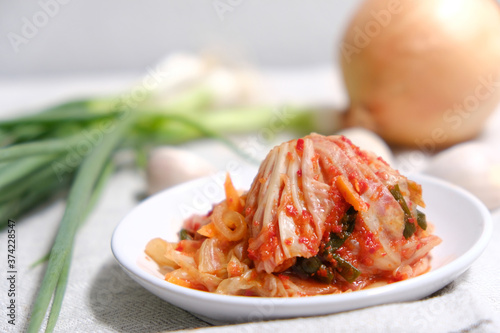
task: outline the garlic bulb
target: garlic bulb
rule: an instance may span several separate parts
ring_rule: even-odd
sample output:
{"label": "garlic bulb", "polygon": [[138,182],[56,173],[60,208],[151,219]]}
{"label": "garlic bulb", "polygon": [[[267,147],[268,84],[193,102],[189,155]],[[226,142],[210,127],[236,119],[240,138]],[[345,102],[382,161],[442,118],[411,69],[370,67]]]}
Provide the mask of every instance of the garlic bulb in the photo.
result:
{"label": "garlic bulb", "polygon": [[497,149],[485,144],[470,142],[457,145],[438,154],[432,159],[424,171],[426,173],[444,179],[469,191],[480,199],[488,208],[492,210],[500,207],[500,156]]}
{"label": "garlic bulb", "polygon": [[248,104],[257,102],[265,95],[264,84],[264,80],[259,76],[257,72],[247,68],[232,68],[219,66],[212,69],[208,74],[202,85],[212,92],[215,106],[230,106],[244,103]]}
{"label": "garlic bulb", "polygon": [[157,85],[153,86],[156,94],[152,97],[160,102],[169,100],[171,96],[176,94],[190,86],[195,84],[204,78],[211,69],[212,66],[202,58],[188,53],[175,53],[168,56],[164,59],[153,69],[148,69],[148,73],[143,79],[143,85],[147,85],[151,81]]}
{"label": "garlic bulb", "polygon": [[143,78],[142,85],[146,88],[154,88],[151,100],[158,104],[168,105],[174,96],[191,91],[203,92],[209,95],[213,107],[226,107],[242,103],[258,103],[266,96],[266,89],[264,80],[257,71],[243,65],[235,65],[229,64],[220,59],[208,56],[197,56],[187,53],[174,53],[163,60],[153,69],[148,69],[148,75]]}
{"label": "garlic bulb", "polygon": [[151,195],[169,187],[197,178],[209,175],[216,171],[214,166],[206,160],[197,155],[185,150],[168,147],[159,147],[152,150],[148,159],[147,172],[147,193]]}
{"label": "garlic bulb", "polygon": [[384,161],[388,163],[389,165],[394,166],[393,155],[389,147],[382,138],[373,132],[369,130],[361,128],[350,128],[338,132],[337,135],[343,135],[352,141],[356,145],[362,149],[372,152],[378,156],[382,157]]}

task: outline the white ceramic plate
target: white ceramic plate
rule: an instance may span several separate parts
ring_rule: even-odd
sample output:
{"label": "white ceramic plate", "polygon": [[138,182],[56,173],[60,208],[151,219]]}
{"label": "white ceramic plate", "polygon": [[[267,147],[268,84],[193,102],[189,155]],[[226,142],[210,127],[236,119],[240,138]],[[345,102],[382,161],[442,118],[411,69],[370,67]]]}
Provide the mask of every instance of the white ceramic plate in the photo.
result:
{"label": "white ceramic plate", "polygon": [[[139,205],[127,215],[115,229],[111,244],[114,255],[125,271],[142,286],[154,294],[171,303],[215,323],[224,322],[241,322],[268,319],[321,315],[387,303],[416,300],[427,296],[445,286],[462,274],[485,249],[492,231],[491,215],[481,202],[470,194],[459,188],[439,180],[419,175],[409,177],[423,186],[424,199],[427,205],[425,212],[429,221],[435,225],[435,233],[444,241],[432,251],[432,268],[430,272],[415,278],[380,287],[343,294],[317,296],[301,298],[265,298],[221,295],[189,289],[164,281],[154,262],[146,260],[144,249],[149,240],[158,237],[177,242],[177,234],[181,227],[183,219],[195,212],[206,213],[213,204],[223,199],[223,173],[218,175],[189,182],[162,192],[150,198]],[[241,171],[231,176],[237,188],[248,189],[256,172],[255,170]]]}

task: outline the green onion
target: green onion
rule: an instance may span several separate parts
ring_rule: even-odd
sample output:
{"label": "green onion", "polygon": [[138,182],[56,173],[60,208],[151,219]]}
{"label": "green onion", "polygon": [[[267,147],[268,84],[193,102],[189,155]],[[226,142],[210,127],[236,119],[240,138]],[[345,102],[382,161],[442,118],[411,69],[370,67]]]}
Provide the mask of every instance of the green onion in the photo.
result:
{"label": "green onion", "polygon": [[[108,163],[101,175],[93,191],[91,198],[89,202],[88,208],[86,216],[92,211],[98,200],[104,188],[104,186],[107,182],[112,174],[115,168],[113,162],[108,162]],[[50,256],[50,251],[42,257],[31,264],[30,269],[48,260]],[[85,217],[82,221],[83,222],[85,221]]]}
{"label": "green onion", "polygon": [[6,227],[8,219],[17,219],[19,214],[24,213],[38,204],[52,197],[58,191],[66,187],[68,182],[64,181],[62,182],[57,182],[41,183],[37,186],[33,187],[28,193],[19,195],[9,200],[9,202],[5,202],[0,205],[0,229]]}
{"label": "green onion", "polygon": [[354,230],[358,212],[351,206],[347,211],[341,220],[342,226],[342,232],[338,233],[331,233],[329,241],[325,245],[322,253],[313,257],[307,258],[298,257],[294,269],[302,274],[305,274],[325,283],[331,283],[334,279],[334,269],[351,284],[361,273],[358,269],[334,252],[339,249]]}
{"label": "green onion", "polygon": [[36,140],[41,139],[43,135],[47,132],[47,128],[43,125],[31,124],[32,125],[17,126],[12,129],[4,129],[9,132],[2,140],[2,146],[5,146],[18,143],[27,142],[31,140]]}
{"label": "green onion", "polygon": [[64,296],[68,281],[72,252],[72,248],[71,250],[64,260],[64,262],[57,283],[48,320],[45,332],[53,332],[61,309]]}
{"label": "green onion", "polygon": [[314,256],[315,257],[305,258],[300,258],[299,261],[299,265],[302,270],[307,274],[312,275],[316,273],[322,265],[321,261],[318,257]]}
{"label": "green onion", "polygon": [[187,118],[189,117],[177,116],[172,116],[168,118],[178,121],[187,125],[196,130],[200,132],[203,137],[212,138],[218,140],[223,143],[229,148],[244,158],[252,162],[257,163],[257,161],[255,160],[240,149],[231,141],[222,136],[216,131],[210,129],[201,124],[197,121]]}
{"label": "green onion", "polygon": [[400,190],[399,185],[398,183],[391,188],[390,187],[390,191],[393,196],[400,205],[404,212],[406,216],[411,217],[411,213],[403,196]]}
{"label": "green onion", "polygon": [[405,218],[405,226],[403,231],[403,235],[405,238],[406,239],[410,238],[415,232],[416,231],[416,227],[415,223],[413,223],[408,219],[407,221]]}
{"label": "green onion", "polygon": [[2,169],[2,175],[0,178],[0,189],[17,181],[25,177],[31,173],[35,171],[41,167],[50,163],[54,159],[55,155],[50,155],[46,156],[37,156],[24,158],[17,161],[11,163],[3,168]]}
{"label": "green onion", "polygon": [[180,240],[191,240],[193,239],[189,233],[186,229],[181,229],[180,234]]}
{"label": "green onion", "polygon": [[0,162],[2,162],[29,156],[55,154],[63,153],[84,139],[81,134],[66,138],[50,139],[26,143],[22,143],[4,148],[0,150]]}
{"label": "green onion", "polygon": [[38,189],[46,187],[54,188],[53,184],[54,185],[58,185],[59,182],[53,169],[52,166],[49,165],[42,168],[38,171],[27,176],[23,178],[23,181],[12,183],[4,188],[4,190],[0,192],[0,202],[10,201],[13,197],[24,196],[29,195]]}
{"label": "green onion", "polygon": [[417,222],[421,229],[426,230],[427,228],[427,226],[426,215],[422,212],[418,210],[417,211]]}
{"label": "green onion", "polygon": [[335,278],[335,276],[332,267],[324,264],[322,264],[318,270],[317,275],[316,273],[316,278],[321,281],[325,283],[332,283],[332,282]]}
{"label": "green onion", "polygon": [[[46,329],[45,332],[52,332],[54,329],[60,312],[68,280],[71,261],[72,251],[71,251],[64,262],[54,295]],[[89,201],[89,208],[87,211],[87,215],[88,215],[96,203],[107,181],[113,172],[114,168],[112,163],[108,163],[103,172],[100,176],[94,189],[91,197]],[[50,252],[43,257],[29,267],[34,267],[43,262],[50,259]],[[84,219],[81,220],[83,223]]]}
{"label": "green onion", "polygon": [[412,215],[402,194],[399,187],[399,183],[389,189],[391,193],[396,200],[400,205],[404,213],[404,218],[405,226],[403,232],[403,236],[407,239],[413,235],[416,230],[416,226],[413,222]]}
{"label": "green onion", "polygon": [[357,211],[351,206],[348,210],[343,217],[341,221],[342,225],[342,232],[339,234],[334,233],[330,233],[330,237],[329,241],[325,244],[325,250],[323,256],[327,257],[329,253],[332,254],[341,247],[349,236],[350,236],[354,229],[357,216]]}
{"label": "green onion", "polygon": [[337,261],[337,270],[344,279],[350,283],[354,282],[360,275],[361,273],[357,268],[347,261],[336,254],[332,254],[333,258]]}
{"label": "green onion", "polygon": [[[282,130],[293,130],[301,133],[314,131],[313,124],[317,116],[307,110],[287,108],[276,112],[272,107],[246,107],[218,110],[213,107],[218,104],[215,93],[202,84],[198,84],[182,91],[171,95],[167,103],[159,104],[152,91],[146,91],[144,100],[136,101],[133,96],[121,95],[118,104],[116,98],[87,99],[72,101],[51,107],[31,115],[0,121],[0,196],[0,228],[4,228],[9,218],[18,218],[56,194],[69,189],[64,216],[60,223],[54,243],[49,253],[32,265],[40,264],[48,259],[47,268],[33,307],[28,332],[38,331],[52,302],[46,330],[51,332],[55,327],[68,281],[75,234],[96,201],[105,181],[113,171],[111,164],[107,164],[116,148],[131,148],[138,152],[143,166],[147,148],[160,144],[177,144],[200,138],[211,138],[219,141],[248,160],[255,161],[225,136],[225,135],[255,132],[272,127],[273,133]],[[78,152],[77,158],[71,158],[85,140],[92,141],[92,147],[85,153]],[[85,136],[103,128],[102,137],[93,141]],[[329,268],[327,276],[333,278],[333,271]],[[115,124],[114,129],[107,125]]]}
{"label": "green onion", "polygon": [[120,113],[120,111],[111,111],[104,113],[100,113],[90,112],[84,109],[77,113],[65,113],[67,112],[61,113],[57,112],[51,113],[41,113],[26,117],[9,120],[5,120],[0,123],[0,128],[9,128],[13,126],[19,126],[34,125],[38,126],[41,124],[49,124],[71,122],[91,121],[104,118],[108,118],[113,117]]}
{"label": "green onion", "polygon": [[104,137],[103,141],[84,159],[78,170],[67,199],[66,209],[59,228],[50,256],[47,269],[40,287],[40,290],[35,301],[28,328],[28,332],[37,332],[40,328],[42,322],[52,297],[56,288],[64,288],[58,282],[72,251],[74,239],[78,225],[80,224],[86,213],[88,205],[90,201],[93,189],[104,167],[112,152],[119,144],[125,134],[133,123],[134,117],[130,115],[126,119],[122,119],[117,125],[111,133]]}

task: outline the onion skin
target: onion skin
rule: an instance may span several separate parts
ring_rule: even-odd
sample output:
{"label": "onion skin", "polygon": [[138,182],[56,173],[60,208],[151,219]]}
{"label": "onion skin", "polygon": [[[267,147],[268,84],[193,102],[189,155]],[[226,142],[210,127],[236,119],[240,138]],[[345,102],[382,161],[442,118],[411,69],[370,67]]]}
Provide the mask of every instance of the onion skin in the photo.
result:
{"label": "onion skin", "polygon": [[437,150],[474,137],[478,135],[488,117],[500,101],[500,9],[495,0],[366,0],[352,19],[341,45],[341,64],[344,78],[351,104],[346,116],[346,126],[363,126],[377,133],[389,143],[420,148],[427,151]]}

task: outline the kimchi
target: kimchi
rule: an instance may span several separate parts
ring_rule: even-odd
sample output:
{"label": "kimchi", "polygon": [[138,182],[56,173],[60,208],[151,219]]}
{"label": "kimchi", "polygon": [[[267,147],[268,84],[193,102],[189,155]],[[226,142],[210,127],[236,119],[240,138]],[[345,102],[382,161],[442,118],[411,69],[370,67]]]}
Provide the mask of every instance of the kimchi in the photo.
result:
{"label": "kimchi", "polygon": [[361,150],[343,136],[324,136],[312,134],[303,138],[286,142],[272,149],[263,162],[248,192],[240,193],[234,187],[228,175],[225,184],[226,199],[214,205],[212,211],[203,216],[193,216],[186,221],[180,233],[181,240],[175,243],[167,242],[159,238],[150,240],[145,252],[167,271],[165,280],[178,285],[210,292],[232,295],[276,297],[306,296],[347,292],[407,279],[424,273],[430,269],[430,250],[442,241],[431,232],[432,227],[419,207],[425,207],[420,185],[402,175],[373,153]]}

